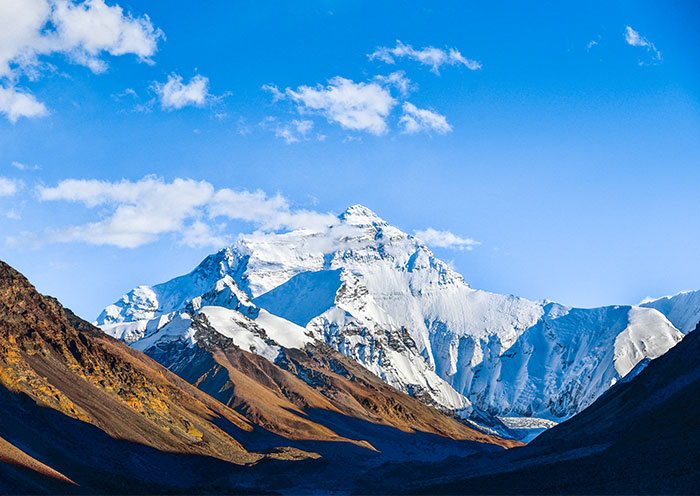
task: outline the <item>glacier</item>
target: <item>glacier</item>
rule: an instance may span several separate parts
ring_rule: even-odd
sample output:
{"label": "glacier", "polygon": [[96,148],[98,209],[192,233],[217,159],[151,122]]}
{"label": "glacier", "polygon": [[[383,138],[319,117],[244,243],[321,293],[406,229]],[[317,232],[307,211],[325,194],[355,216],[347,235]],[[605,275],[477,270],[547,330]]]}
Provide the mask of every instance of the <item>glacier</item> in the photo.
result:
{"label": "glacier", "polygon": [[642,361],[660,356],[681,340],[692,316],[664,310],[663,303],[581,309],[546,301],[535,301],[471,288],[464,278],[436,256],[421,240],[396,228],[365,207],[358,205],[349,208],[325,229],[244,235],[233,245],[211,255],[190,273],[154,286],[138,286],[104,309],[95,322],[107,333],[144,351],[162,341],[177,339],[194,346],[194,333],[189,326],[194,316],[203,312],[217,331],[232,338],[237,345],[274,361],[280,347],[301,348],[313,340],[325,343],[358,362],[391,385],[431,405],[467,417],[478,411],[501,417],[528,417],[560,422],[582,410]]}

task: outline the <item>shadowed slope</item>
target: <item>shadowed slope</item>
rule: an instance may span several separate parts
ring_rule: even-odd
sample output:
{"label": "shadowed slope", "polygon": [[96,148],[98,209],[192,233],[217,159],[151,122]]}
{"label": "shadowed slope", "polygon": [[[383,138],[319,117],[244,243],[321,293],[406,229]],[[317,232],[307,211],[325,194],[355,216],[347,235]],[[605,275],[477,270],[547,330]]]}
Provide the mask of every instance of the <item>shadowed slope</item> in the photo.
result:
{"label": "shadowed slope", "polygon": [[425,432],[457,440],[466,440],[508,448],[521,445],[522,443],[486,434],[465,424],[449,414],[445,414],[402,392],[387,384],[356,362],[323,343],[317,343],[302,350],[286,349],[284,358],[278,362],[280,366],[302,378],[334,403],[338,409],[346,415],[380,424],[389,425],[405,432]]}
{"label": "shadowed slope", "polygon": [[59,472],[51,468],[27,454],[23,451],[4,439],[0,437],[0,461],[6,463],[31,470],[43,475],[68,484],[76,484]]}
{"label": "shadowed slope", "polygon": [[480,467],[491,475],[431,486],[423,485],[418,493],[469,494],[583,494],[695,494],[700,486],[700,357],[700,324],[686,338],[664,355],[653,361],[635,377],[617,384],[588,408],[568,421],[544,433],[528,446],[510,452],[501,460],[488,465],[482,462],[472,462],[470,470]]}
{"label": "shadowed slope", "polygon": [[56,300],[40,295],[22,275],[0,261],[0,383],[15,393],[25,392],[38,403],[50,407],[76,419],[91,423],[114,437],[141,443],[163,450],[207,455],[239,463],[253,462],[260,456],[250,454],[236,441],[212,423],[215,418],[222,417],[243,429],[251,429],[250,425],[240,416],[194,388],[150,359],[102,333],[63,308]]}
{"label": "shadowed slope", "polygon": [[[283,350],[277,364],[241,349],[209,326],[205,315],[196,318],[198,343],[190,347],[181,341],[159,344],[148,352],[174,369],[169,371],[156,361],[95,329],[51,298],[40,295],[24,277],[0,261],[0,457],[0,487],[12,493],[162,493],[175,491],[241,493],[243,485],[253,492],[293,487],[301,491],[348,490],[386,460],[440,460],[449,454],[494,452],[517,443],[488,436],[390,387],[356,363],[324,345],[309,346],[303,350]],[[313,476],[299,481],[300,472]],[[322,452],[322,460],[308,450]],[[180,373],[196,387],[174,373]]]}
{"label": "shadowed slope", "polygon": [[[31,466],[24,468],[0,462],[0,494],[5,490],[10,494],[92,494],[115,493],[120,494],[169,493],[207,486],[211,478],[250,470],[249,466],[237,465],[209,456],[161,451],[146,445],[112,437],[94,425],[67,416],[51,408],[40,406],[26,393],[14,393],[0,385],[0,436],[36,460],[74,481],[76,485],[43,475],[44,471]],[[236,484],[232,482],[230,492],[235,492]]]}
{"label": "shadowed slope", "polygon": [[[186,346],[180,341],[161,343],[144,351],[192,383],[242,414],[250,421],[288,439],[309,440],[348,441],[327,427],[309,419],[308,411],[313,409],[331,412],[373,423],[391,426],[408,433],[420,431],[458,440],[464,440],[507,447],[517,446],[521,443],[484,434],[445,414],[389,386],[357,363],[322,343],[310,344],[303,350],[283,348],[280,356],[274,364],[265,358],[242,350],[212,328],[203,314],[194,318],[196,345]],[[372,448],[360,439],[349,440]]]}

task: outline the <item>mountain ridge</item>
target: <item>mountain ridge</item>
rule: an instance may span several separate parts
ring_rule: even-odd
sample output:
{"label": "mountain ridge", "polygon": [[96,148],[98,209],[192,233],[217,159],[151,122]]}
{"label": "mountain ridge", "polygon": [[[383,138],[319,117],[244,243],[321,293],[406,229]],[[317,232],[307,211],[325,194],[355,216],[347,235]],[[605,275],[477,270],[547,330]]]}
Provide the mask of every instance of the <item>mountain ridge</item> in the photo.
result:
{"label": "mountain ridge", "polygon": [[[53,298],[42,295],[19,273],[0,261],[0,418],[0,477],[16,493],[101,493],[194,491],[259,492],[289,487],[291,477],[301,470],[323,475],[325,488],[343,487],[351,483],[335,472],[336,463],[365,474],[386,460],[441,459],[452,453],[501,451],[521,443],[490,436],[393,388],[331,348],[278,349],[285,357],[276,364],[263,356],[243,349],[231,338],[214,330],[205,313],[192,316],[186,328],[193,332],[191,343],[178,339],[157,341],[145,351],[172,368],[109,336],[72,313]],[[235,311],[218,307],[214,311],[234,313],[240,319],[230,323],[232,332],[237,329],[256,344],[277,346],[254,321]],[[309,480],[296,480],[293,487],[309,489]],[[160,354],[182,366],[182,370],[157,355]]]}
{"label": "mountain ridge", "polygon": [[[264,308],[306,329],[301,334],[329,345],[357,361],[386,382],[433,405],[468,416],[480,412],[503,416],[534,416],[561,421],[583,409],[642,360],[660,356],[684,336],[655,308],[624,306],[578,309],[546,301],[538,302],[471,289],[464,278],[439,259],[420,240],[397,229],[363,206],[353,206],[340,215],[337,222],[320,231],[301,230],[274,234],[256,234],[241,238],[238,243],[209,256],[194,271],[157,286],[136,289],[103,311],[96,322],[103,330],[119,337],[127,330],[137,342],[196,299],[222,305],[256,320]],[[338,287],[328,282],[337,270]],[[534,349],[547,350],[535,356]],[[328,281],[318,280],[326,273]]]}
{"label": "mountain ridge", "polygon": [[[405,492],[416,494],[694,494],[700,482],[700,473],[697,469],[700,449],[700,369],[697,364],[700,353],[700,321],[686,338],[664,355],[651,361],[635,376],[612,387],[581,413],[545,432],[526,447],[511,450],[498,458],[455,462],[449,471],[438,465],[428,464],[422,468],[431,482],[416,476],[416,483]],[[412,468],[395,466],[376,476],[388,488],[392,485],[391,474]],[[455,476],[455,467],[465,468],[461,476]]]}

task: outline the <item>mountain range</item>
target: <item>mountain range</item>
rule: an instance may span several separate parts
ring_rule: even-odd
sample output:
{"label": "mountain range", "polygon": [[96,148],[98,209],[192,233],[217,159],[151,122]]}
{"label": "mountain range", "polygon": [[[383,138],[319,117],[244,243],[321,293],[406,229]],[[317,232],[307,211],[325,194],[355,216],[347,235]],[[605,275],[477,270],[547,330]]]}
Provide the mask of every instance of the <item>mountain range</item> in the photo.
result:
{"label": "mountain range", "polygon": [[[104,309],[94,323],[107,333],[154,357],[174,370],[185,370],[190,359],[184,350],[196,348],[196,318],[206,318],[211,328],[245,350],[276,363],[287,363],[287,354],[323,344],[354,360],[386,383],[429,405],[472,421],[486,432],[527,439],[583,410],[642,361],[661,356],[683,338],[700,308],[700,300],[689,295],[646,302],[638,306],[612,306],[587,309],[575,308],[549,301],[532,301],[510,295],[500,295],[471,288],[464,279],[416,237],[406,234],[363,206],[352,206],[324,229],[244,236],[234,245],[209,256],[190,273],[154,286],[138,286]],[[176,358],[159,350],[174,346],[183,350]]]}
{"label": "mountain range", "polygon": [[251,235],[210,256],[189,273],[162,284],[136,287],[103,311],[91,325],[51,298],[40,294],[17,270],[0,263],[0,494],[181,493],[259,494],[264,493],[543,493],[690,493],[700,481],[697,468],[699,391],[700,291],[647,300],[638,305],[583,309],[476,290],[418,239],[391,226],[365,207],[354,206],[323,230]]}
{"label": "mountain range", "polygon": [[[335,467],[344,466],[361,474],[388,460],[441,459],[450,454],[502,451],[519,443],[485,434],[398,391],[341,354],[319,344],[317,353],[289,351],[285,364],[276,365],[260,355],[247,352],[210,328],[204,315],[194,318],[198,348],[181,377],[146,355],[105,334],[60,305],[55,299],[42,295],[18,272],[0,261],[0,462],[0,493],[81,493],[244,492],[259,493],[273,488],[318,486],[314,479],[301,478],[290,483],[300,472],[309,471],[323,478],[327,487],[335,490],[349,483]],[[297,377],[314,378],[315,388]],[[215,399],[201,389],[217,392]],[[168,350],[176,360],[178,348]]]}

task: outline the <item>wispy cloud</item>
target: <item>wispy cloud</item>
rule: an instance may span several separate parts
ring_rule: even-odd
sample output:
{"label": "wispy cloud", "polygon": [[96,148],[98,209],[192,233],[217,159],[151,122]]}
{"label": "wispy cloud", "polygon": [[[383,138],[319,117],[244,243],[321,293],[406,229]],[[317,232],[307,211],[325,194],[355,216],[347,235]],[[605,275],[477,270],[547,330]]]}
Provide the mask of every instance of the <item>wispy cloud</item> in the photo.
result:
{"label": "wispy cloud", "polygon": [[180,243],[188,246],[197,248],[214,247],[222,247],[230,244],[232,240],[231,236],[221,233],[221,228],[213,227],[209,224],[200,220],[196,220],[182,229],[180,233],[181,236]]}
{"label": "wispy cloud", "polygon": [[436,230],[433,228],[428,228],[424,230],[418,230],[414,232],[415,236],[430,246],[461,250],[471,250],[481,243],[470,238],[466,238],[456,235],[449,231],[444,231]]}
{"label": "wispy cloud", "polygon": [[304,120],[294,119],[289,122],[280,122],[276,117],[268,117],[260,124],[264,128],[269,128],[274,132],[275,136],[284,140],[288,144],[297,143],[301,141],[305,141],[310,139],[310,133],[315,125],[312,120]]}
{"label": "wispy cloud", "polygon": [[158,40],[163,37],[162,32],[154,27],[147,16],[135,17],[117,5],[108,6],[103,0],[88,0],[78,3],[73,0],[13,0],[0,2],[0,31],[2,38],[0,45],[0,110],[10,121],[15,122],[21,117],[37,117],[47,115],[48,110],[45,104],[37,100],[28,90],[17,87],[20,76],[28,76],[31,81],[40,78],[47,63],[41,58],[57,54],[63,54],[73,63],[85,66],[95,73],[102,73],[108,68],[104,55],[119,56],[129,54],[135,55],[141,62],[152,63],[151,57],[156,53]]}
{"label": "wispy cloud", "polygon": [[208,214],[210,218],[222,217],[249,222],[266,231],[282,229],[320,229],[330,224],[337,222],[337,218],[333,215],[302,209],[293,209],[287,199],[280,195],[270,196],[259,190],[252,192],[244,190],[237,191],[226,188],[216,191],[211,200]]}
{"label": "wispy cloud", "polygon": [[330,123],[337,123],[346,130],[362,131],[377,135],[385,134],[387,130],[387,124],[386,119],[397,102],[388,89],[376,82],[357,82],[338,76],[329,80],[327,85],[307,86],[300,86],[296,89],[287,88],[282,91],[273,85],[266,85],[262,88],[271,92],[275,101],[287,99],[295,103],[300,113],[313,113],[323,115]]}
{"label": "wispy cloud", "polygon": [[[323,117],[331,124],[337,124],[345,130],[363,132],[378,136],[387,134],[390,128],[398,125],[403,134],[415,134],[422,131],[446,134],[452,130],[445,116],[433,110],[422,109],[407,101],[410,94],[419,88],[401,69],[387,74],[378,74],[358,82],[339,76],[333,77],[323,84],[281,88],[273,84],[262,85],[262,89],[271,94],[273,103],[288,102],[298,115],[305,116],[304,120],[294,120],[286,124],[280,124],[276,117],[269,117],[262,123],[263,127],[275,129],[275,135],[290,144],[307,139],[306,133],[314,125],[313,116]],[[455,48],[440,49],[433,47],[425,47],[418,50],[397,40],[397,46],[393,48],[380,47],[367,56],[371,59],[378,59],[393,65],[398,58],[406,57],[431,67],[432,72],[439,73],[439,68],[444,65],[463,65],[474,71],[482,67],[480,63],[466,58]],[[359,136],[345,136],[342,142],[359,141]],[[325,139],[326,135],[318,134],[319,141]]]}
{"label": "wispy cloud", "polygon": [[137,181],[124,180],[116,182],[76,179],[65,180],[52,187],[37,187],[38,198],[42,201],[66,201],[80,203],[89,208],[99,207],[99,220],[90,223],[59,228],[47,234],[48,241],[57,242],[79,241],[97,245],[112,245],[125,248],[133,248],[156,241],[166,235],[175,235],[179,242],[192,246],[222,246],[231,241],[224,233],[217,219],[244,221],[264,230],[310,228],[327,225],[337,219],[332,215],[292,208],[288,200],[279,195],[269,197],[262,191],[236,191],[228,188],[216,189],[208,182],[188,179],[176,179],[171,182],[150,175]]}
{"label": "wispy cloud", "polygon": [[8,119],[14,123],[21,117],[38,117],[48,115],[48,111],[45,105],[37,100],[34,96],[24,90],[19,89],[12,87],[0,87],[0,113],[5,114]]}
{"label": "wispy cloud", "polygon": [[396,60],[404,57],[418,62],[423,65],[430,66],[433,73],[438,74],[441,66],[446,65],[454,66],[459,65],[464,66],[471,70],[477,70],[482,68],[482,64],[475,60],[465,58],[456,48],[448,48],[442,49],[431,46],[424,47],[420,49],[416,49],[397,40],[396,46],[392,48],[386,47],[379,47],[373,52],[368,54],[369,60],[379,60],[388,64],[395,64]]}
{"label": "wispy cloud", "polygon": [[[662,57],[661,52],[657,49],[653,43],[646,38],[642,36],[630,26],[626,26],[624,35],[626,43],[632,46],[645,48],[647,52],[649,52],[651,56],[651,64],[656,64],[662,62]],[[640,60],[639,65],[644,65],[647,63]]]}
{"label": "wispy cloud", "polygon": [[408,94],[417,89],[417,85],[407,78],[404,71],[395,71],[387,76],[381,75],[374,76],[374,79],[381,84],[396,88],[403,97],[406,97]]}
{"label": "wispy cloud", "polygon": [[[364,224],[342,221],[336,214],[294,207],[288,199],[279,194],[269,195],[260,190],[254,191],[216,188],[208,182],[181,178],[168,181],[156,176],[147,176],[139,180],[104,181],[81,179],[62,180],[56,186],[40,186],[36,188],[37,198],[43,202],[70,202],[79,204],[90,210],[94,220],[86,223],[55,228],[42,232],[23,232],[5,239],[9,246],[40,246],[46,243],[82,242],[94,245],[109,245],[124,248],[135,248],[167,238],[186,246],[222,248],[238,239],[265,239],[275,233],[295,237],[315,251],[326,253],[340,249],[364,246],[368,241]],[[429,228],[415,232],[416,237],[431,246],[461,250],[470,250],[479,243],[472,239],[458,236],[450,232]],[[226,230],[229,220],[250,224],[252,232],[235,236]]]}
{"label": "wispy cloud", "polygon": [[211,97],[208,90],[209,86],[209,79],[200,75],[195,75],[187,84],[183,83],[183,77],[177,74],[171,74],[165,83],[154,82],[153,87],[158,97],[161,107],[166,110],[177,110],[187,106],[191,106],[200,107],[204,106]]}
{"label": "wispy cloud", "polygon": [[26,171],[31,170],[35,171],[37,170],[41,170],[41,166],[34,164],[35,165],[30,165],[22,163],[17,161],[12,161],[11,166],[19,170]]}
{"label": "wispy cloud", "polygon": [[14,209],[11,209],[5,213],[5,217],[12,220],[21,220],[21,216],[20,212],[13,208]]}
{"label": "wispy cloud", "polygon": [[428,132],[433,131],[439,134],[445,134],[453,130],[448,123],[445,116],[430,110],[418,108],[410,102],[403,103],[403,114],[398,122],[402,127],[404,133],[413,134],[422,131]]}
{"label": "wispy cloud", "polygon": [[19,180],[4,177],[0,177],[0,197],[6,197],[13,196],[20,191],[23,187],[23,182]]}
{"label": "wispy cloud", "polygon": [[90,208],[101,206],[105,212],[110,212],[102,219],[96,222],[61,229],[53,233],[51,237],[53,241],[81,241],[98,245],[107,244],[123,247],[136,247],[156,240],[163,234],[176,232],[180,233],[185,230],[189,219],[195,220],[200,214],[199,209],[209,201],[214,193],[214,188],[210,183],[178,179],[169,184],[156,177],[147,177],[137,182],[121,181],[116,183],[94,180],[64,180],[54,187],[38,187],[39,198],[43,201],[54,201],[61,200],[81,203]]}

